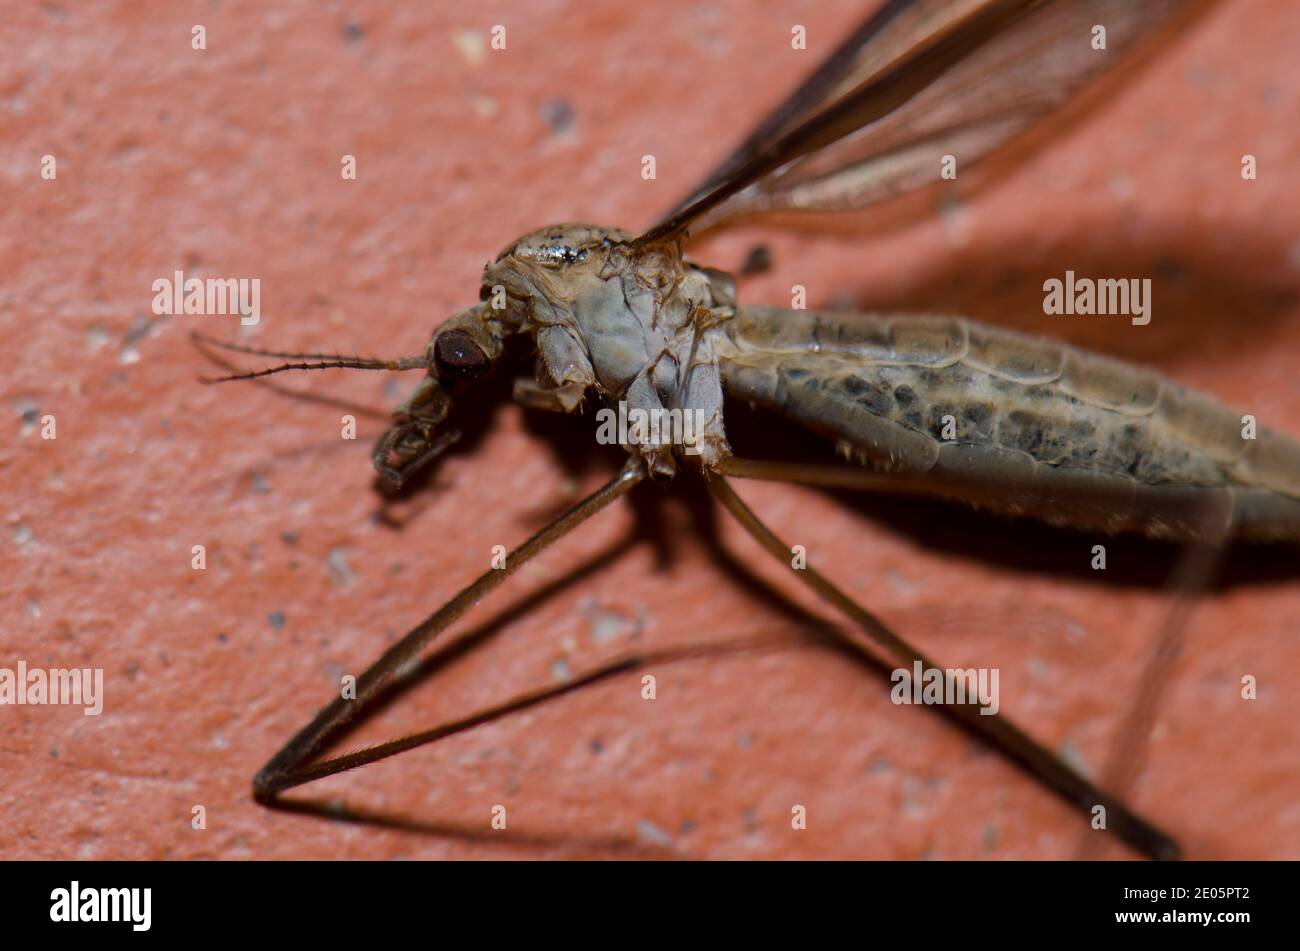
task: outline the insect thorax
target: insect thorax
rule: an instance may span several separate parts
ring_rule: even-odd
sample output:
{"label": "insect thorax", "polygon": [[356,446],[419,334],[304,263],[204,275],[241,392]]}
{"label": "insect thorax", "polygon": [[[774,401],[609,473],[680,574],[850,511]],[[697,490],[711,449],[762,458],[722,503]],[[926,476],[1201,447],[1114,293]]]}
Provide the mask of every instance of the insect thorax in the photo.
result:
{"label": "insect thorax", "polygon": [[[678,241],[639,247],[628,231],[569,224],[543,229],[517,240],[484,270],[480,319],[499,325],[503,334],[526,333],[534,337],[538,353],[536,388],[527,394],[537,401],[554,400],[550,408],[572,408],[585,391],[594,390],[631,426],[620,428],[618,441],[630,451],[643,454],[655,475],[668,476],[674,472],[674,447],[710,466],[728,452],[723,425],[721,382],[710,331],[735,313],[728,278],[684,261]],[[646,421],[654,431],[638,430],[637,419]]]}

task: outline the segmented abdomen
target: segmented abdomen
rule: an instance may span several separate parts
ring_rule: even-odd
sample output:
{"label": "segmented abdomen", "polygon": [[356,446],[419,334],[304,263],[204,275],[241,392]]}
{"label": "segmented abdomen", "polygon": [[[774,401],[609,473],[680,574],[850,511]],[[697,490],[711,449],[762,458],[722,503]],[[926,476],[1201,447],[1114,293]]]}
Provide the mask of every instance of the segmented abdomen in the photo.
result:
{"label": "segmented abdomen", "polygon": [[955,318],[828,313],[745,307],[718,330],[724,382],[732,395],[767,406],[835,439],[842,451],[868,465],[916,475],[918,489],[959,498],[979,506],[1078,527],[1183,538],[1219,533],[1231,518],[1235,533],[1260,539],[1300,539],[1300,444],[1264,429],[1247,439],[1242,415],[1155,374],[1066,346]]}

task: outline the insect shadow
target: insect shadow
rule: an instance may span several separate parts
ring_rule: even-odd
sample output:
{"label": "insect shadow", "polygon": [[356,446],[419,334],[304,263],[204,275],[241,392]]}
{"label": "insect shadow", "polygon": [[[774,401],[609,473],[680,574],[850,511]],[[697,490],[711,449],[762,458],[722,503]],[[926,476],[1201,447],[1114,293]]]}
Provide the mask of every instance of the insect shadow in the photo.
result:
{"label": "insect shadow", "polygon": [[[664,505],[676,505],[688,512],[693,537],[701,541],[728,580],[756,599],[771,615],[804,634],[787,640],[789,649],[829,649],[888,684],[893,664],[846,649],[841,642],[824,634],[828,622],[769,584],[728,548],[719,534],[716,503],[696,479],[680,479],[668,487],[649,488],[626,499],[636,519],[628,532],[554,581],[511,602],[492,617],[426,655],[410,672],[388,684],[369,708],[337,738],[338,742],[467,655],[488,645],[513,624],[555,597],[579,586],[638,545],[651,544],[662,567],[674,558],[674,534],[663,514]],[[848,507],[944,555],[996,563],[1025,572],[1073,578],[1100,585],[1166,588],[1182,554],[1181,547],[1138,537],[1128,538],[1123,561],[1102,580],[1081,554],[1095,539],[1082,533],[1011,520],[929,500],[875,499],[866,494],[829,490]],[[593,443],[591,413],[574,418],[527,411],[525,428],[544,439],[562,468],[575,479],[614,466],[622,450]],[[272,808],[439,838],[497,844],[503,840],[482,829],[313,799],[285,798]],[[783,420],[741,405],[728,406],[729,429],[738,448],[759,442],[772,458],[808,459],[807,433]],[[511,840],[511,846],[639,858],[683,858],[680,846],[670,850],[627,837],[532,833]],[[1283,559],[1273,557],[1274,546],[1239,544],[1232,547],[1211,589],[1217,590],[1288,573]],[[491,427],[493,403],[487,401],[462,415],[456,424],[465,427],[464,451],[470,453]],[[696,652],[694,659],[772,647],[759,639],[750,644],[742,641]],[[433,491],[433,467],[422,479],[424,491]],[[536,520],[545,521],[547,513],[534,513]]]}

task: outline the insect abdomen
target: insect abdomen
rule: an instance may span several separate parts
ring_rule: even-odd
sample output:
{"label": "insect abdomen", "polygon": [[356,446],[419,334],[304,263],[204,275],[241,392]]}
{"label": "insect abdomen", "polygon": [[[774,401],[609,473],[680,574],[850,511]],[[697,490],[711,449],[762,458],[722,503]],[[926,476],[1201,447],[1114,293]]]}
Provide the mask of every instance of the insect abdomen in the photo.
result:
{"label": "insect abdomen", "polygon": [[1266,429],[1251,434],[1241,415],[1152,373],[1069,347],[956,318],[817,313],[770,308],[741,308],[723,331],[722,370],[729,392],[782,413],[834,438],[844,453],[871,466],[916,475],[918,490],[959,498],[982,507],[1077,527],[1182,538],[1214,534],[1235,517],[1234,532],[1253,538],[1300,539],[1300,445]]}

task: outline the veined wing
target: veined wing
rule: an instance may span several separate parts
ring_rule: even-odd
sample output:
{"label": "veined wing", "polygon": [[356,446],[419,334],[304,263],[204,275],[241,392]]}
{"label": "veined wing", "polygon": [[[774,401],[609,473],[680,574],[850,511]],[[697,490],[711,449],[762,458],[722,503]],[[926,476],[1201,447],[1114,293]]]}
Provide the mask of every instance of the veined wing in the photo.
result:
{"label": "veined wing", "polygon": [[940,182],[950,154],[963,170],[1034,126],[1069,101],[1085,84],[1127,60],[1138,42],[1182,25],[1216,0],[891,0],[857,29],[789,99],[777,108],[677,209],[643,235],[641,241],[657,240],[687,229],[714,225],[742,213],[776,209],[829,210],[861,207]]}

